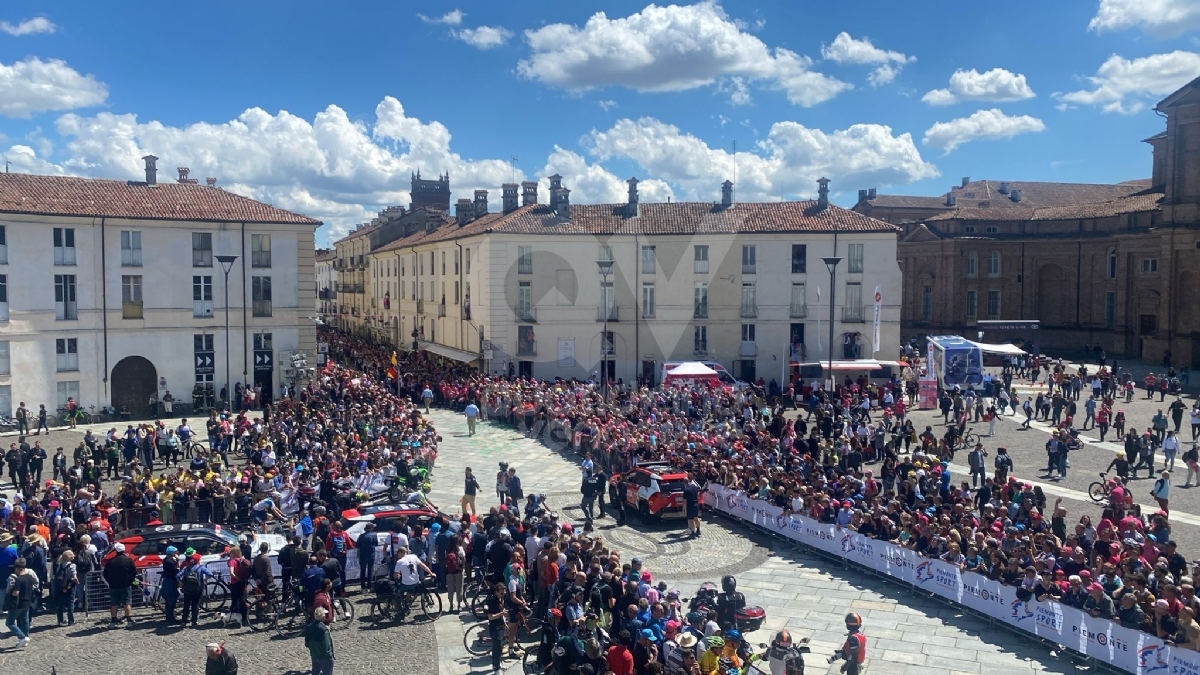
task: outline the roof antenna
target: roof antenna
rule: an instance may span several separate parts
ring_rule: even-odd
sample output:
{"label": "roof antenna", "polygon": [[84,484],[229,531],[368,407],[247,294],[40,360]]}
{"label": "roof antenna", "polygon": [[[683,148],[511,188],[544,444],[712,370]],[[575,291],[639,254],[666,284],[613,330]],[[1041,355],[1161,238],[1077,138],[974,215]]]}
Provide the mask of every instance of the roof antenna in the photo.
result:
{"label": "roof antenna", "polygon": [[9,173],[10,163],[6,155],[5,158],[5,174]]}
{"label": "roof antenna", "polygon": [[516,183],[516,168],[518,161],[518,157],[514,155],[510,159],[510,163],[512,171],[512,182]]}
{"label": "roof antenna", "polygon": [[738,184],[738,171],[737,148],[737,143],[736,139],[732,141],[732,147],[734,166],[734,171],[733,188],[731,194],[733,202],[736,202],[736,191]]}

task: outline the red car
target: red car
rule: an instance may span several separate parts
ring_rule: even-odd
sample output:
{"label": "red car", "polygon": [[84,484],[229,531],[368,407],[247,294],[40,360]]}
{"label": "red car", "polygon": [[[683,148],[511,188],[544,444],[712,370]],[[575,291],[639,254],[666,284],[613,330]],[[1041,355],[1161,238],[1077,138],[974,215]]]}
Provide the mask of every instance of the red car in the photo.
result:
{"label": "red car", "polygon": [[375,523],[376,531],[382,536],[391,531],[393,524],[403,524],[411,517],[415,517],[423,527],[427,527],[439,514],[435,509],[416,504],[395,504],[386,503],[344,510],[341,514],[342,527],[355,543],[365,529],[366,523]]}
{"label": "red car", "polygon": [[[121,532],[115,535],[113,542],[125,545],[126,554],[130,556],[138,569],[160,569],[168,546],[175,546],[181,557],[187,549],[191,548],[202,556],[202,561],[207,564],[220,560],[233,547],[238,545],[238,535],[218,525],[209,523],[174,524],[154,525]],[[259,542],[268,542],[271,548],[269,555],[273,557],[287,544],[283,535],[261,534],[250,534],[252,550],[257,551]],[[116,554],[111,548],[102,555],[104,564]]]}
{"label": "red car", "polygon": [[678,518],[682,519],[686,515],[683,491],[688,479],[687,473],[666,463],[651,463],[638,466],[626,472],[624,476],[627,483],[625,495],[618,494],[618,484],[621,476],[613,476],[610,480],[609,490],[610,500],[614,503],[623,499],[626,509],[634,510],[645,519]]}

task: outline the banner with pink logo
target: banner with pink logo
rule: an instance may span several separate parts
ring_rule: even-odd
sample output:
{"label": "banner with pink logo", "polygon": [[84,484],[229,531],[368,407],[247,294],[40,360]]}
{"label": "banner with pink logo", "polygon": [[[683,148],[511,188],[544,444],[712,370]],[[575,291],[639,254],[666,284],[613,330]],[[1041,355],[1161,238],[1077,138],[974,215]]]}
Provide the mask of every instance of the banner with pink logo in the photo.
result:
{"label": "banner with pink logo", "polygon": [[751,524],[907,583],[1012,626],[1137,675],[1200,675],[1200,653],[1166,644],[1155,636],[1121,627],[1117,622],[1091,616],[1078,609],[1055,602],[1022,601],[1017,599],[1015,589],[972,572],[962,572],[956,565],[939,560],[925,558],[908,549],[862,536],[797,514],[785,515],[781,508],[719,485],[710,485],[701,497],[705,505]]}

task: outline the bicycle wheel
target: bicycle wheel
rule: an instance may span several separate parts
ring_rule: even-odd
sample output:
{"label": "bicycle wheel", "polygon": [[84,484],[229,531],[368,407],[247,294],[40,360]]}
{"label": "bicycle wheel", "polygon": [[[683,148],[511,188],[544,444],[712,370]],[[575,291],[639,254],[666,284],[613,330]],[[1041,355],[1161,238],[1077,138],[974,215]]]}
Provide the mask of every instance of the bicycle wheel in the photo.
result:
{"label": "bicycle wheel", "polygon": [[436,621],[441,615],[443,610],[441,595],[428,589],[419,595],[420,601],[419,611],[421,619],[430,622]]}
{"label": "bicycle wheel", "polygon": [[1090,483],[1088,490],[1089,497],[1096,503],[1103,503],[1107,498],[1106,487],[1104,483],[1100,481]]}
{"label": "bicycle wheel", "polygon": [[526,617],[524,623],[518,626],[515,638],[518,643],[525,645],[537,644],[540,640],[540,632],[542,628],[542,621],[535,619]]}
{"label": "bicycle wheel", "polygon": [[306,625],[306,618],[302,605],[295,603],[291,603],[287,608],[282,611],[281,615],[276,623],[276,629],[280,636],[285,637],[293,637],[303,631]]}
{"label": "bicycle wheel", "polygon": [[336,618],[329,628],[335,630],[339,630],[348,628],[355,618],[355,613],[354,604],[345,598],[334,598],[330,601]]}
{"label": "bicycle wheel", "polygon": [[249,626],[254,632],[259,632],[273,629],[277,627],[279,618],[279,609],[275,602],[266,598],[258,598],[252,601],[248,609]]}
{"label": "bicycle wheel", "polygon": [[488,594],[485,592],[481,592],[472,599],[470,608],[471,612],[477,620],[486,620],[487,618],[486,603]]}
{"label": "bicycle wheel", "polygon": [[979,437],[975,434],[969,432],[964,438],[962,449],[967,449],[965,450],[973,449],[979,441]]}
{"label": "bicycle wheel", "polygon": [[229,590],[224,582],[217,580],[211,580],[205,590],[207,590],[202,597],[200,603],[201,608],[206,612],[211,613],[220,613],[224,611],[229,601]]}
{"label": "bicycle wheel", "polygon": [[469,629],[464,636],[464,646],[469,653],[474,656],[482,656],[491,653],[491,640],[487,623],[477,624]]}

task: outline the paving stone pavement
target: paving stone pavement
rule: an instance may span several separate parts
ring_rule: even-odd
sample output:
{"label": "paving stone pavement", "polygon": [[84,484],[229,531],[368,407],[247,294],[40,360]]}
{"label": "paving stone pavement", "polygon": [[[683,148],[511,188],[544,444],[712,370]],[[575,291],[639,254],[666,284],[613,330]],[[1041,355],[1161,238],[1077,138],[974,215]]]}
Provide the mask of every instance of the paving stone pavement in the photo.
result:
{"label": "paving stone pavement", "polygon": [[[652,572],[688,598],[704,580],[717,582],[722,574],[734,573],[750,604],[764,605],[768,618],[763,628],[747,637],[753,644],[768,642],[775,631],[787,627],[795,637],[811,637],[813,652],[806,665],[809,673],[838,673],[838,665],[826,666],[825,661],[844,639],[843,615],[852,610],[862,614],[868,642],[869,675],[977,673],[1002,668],[1006,675],[1035,671],[1064,672],[1076,670],[1071,659],[1053,655],[1049,649],[921,594],[912,595],[907,588],[813,555],[729,521],[705,514],[701,539],[683,539],[676,524],[646,526],[632,519],[626,527],[617,527],[612,517],[596,520],[597,532],[623,552],[623,558],[641,557]],[[493,423],[481,423],[476,437],[468,437],[463,416],[436,409],[430,416],[444,438],[437,462],[432,496],[442,511],[457,512],[463,468],[469,465],[487,488],[500,460],[518,468],[527,493],[546,492],[551,506],[576,521],[580,516],[577,499],[580,475],[574,455],[563,455],[517,432]],[[488,657],[471,659],[463,647],[462,634],[471,622],[445,615],[436,623],[440,675],[488,672]],[[496,503],[489,493],[477,497],[481,509]],[[521,670],[508,661],[509,673]]]}

